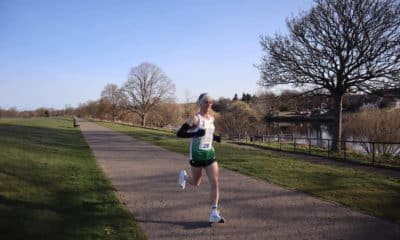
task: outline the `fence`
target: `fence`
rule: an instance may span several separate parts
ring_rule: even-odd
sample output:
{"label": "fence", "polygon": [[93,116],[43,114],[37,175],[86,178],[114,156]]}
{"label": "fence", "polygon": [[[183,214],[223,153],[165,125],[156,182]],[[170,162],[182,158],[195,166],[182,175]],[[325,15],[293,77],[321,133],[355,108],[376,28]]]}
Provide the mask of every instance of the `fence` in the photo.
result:
{"label": "fence", "polygon": [[230,136],[230,140],[248,143],[262,147],[292,152],[299,152],[312,155],[323,156],[331,158],[342,159],[342,160],[375,165],[386,166],[400,168],[400,142],[384,142],[362,141],[351,141],[347,140],[341,141],[340,150],[335,152],[331,151],[332,139],[311,138],[297,137],[292,134],[281,134],[279,135],[247,136]]}

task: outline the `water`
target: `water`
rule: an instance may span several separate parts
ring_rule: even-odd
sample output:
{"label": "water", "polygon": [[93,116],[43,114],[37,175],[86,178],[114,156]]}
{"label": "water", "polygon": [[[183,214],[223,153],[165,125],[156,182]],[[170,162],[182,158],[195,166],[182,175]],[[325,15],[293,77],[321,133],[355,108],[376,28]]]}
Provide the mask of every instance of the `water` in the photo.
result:
{"label": "water", "polygon": [[[301,144],[309,144],[309,141],[306,139],[311,139],[311,145],[326,148],[328,148],[332,142],[331,140],[333,135],[333,124],[328,122],[271,122],[266,124],[265,133],[267,135],[293,135],[294,138],[300,138],[296,139],[296,143]],[[375,152],[386,153],[392,155],[400,155],[400,144],[375,144],[374,147]],[[346,148],[354,150],[358,152],[363,153],[371,154],[373,152],[371,144],[363,143],[365,144],[346,142]],[[370,141],[364,137],[352,135],[343,131],[342,135],[344,140],[349,141],[356,141],[362,139],[365,141]]]}
{"label": "water", "polygon": [[333,131],[333,125],[329,123],[313,122],[271,122],[266,124],[266,135],[289,134],[293,134],[294,137],[299,138],[306,138],[327,139],[332,139]]}

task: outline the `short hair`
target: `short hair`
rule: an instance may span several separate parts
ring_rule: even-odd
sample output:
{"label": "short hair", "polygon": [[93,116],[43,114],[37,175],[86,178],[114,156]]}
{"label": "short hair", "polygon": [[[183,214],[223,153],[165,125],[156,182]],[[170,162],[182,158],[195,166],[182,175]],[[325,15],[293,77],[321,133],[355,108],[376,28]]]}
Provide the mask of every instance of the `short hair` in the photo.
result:
{"label": "short hair", "polygon": [[205,100],[209,97],[208,93],[204,93],[200,94],[200,95],[198,99],[198,105],[201,106]]}

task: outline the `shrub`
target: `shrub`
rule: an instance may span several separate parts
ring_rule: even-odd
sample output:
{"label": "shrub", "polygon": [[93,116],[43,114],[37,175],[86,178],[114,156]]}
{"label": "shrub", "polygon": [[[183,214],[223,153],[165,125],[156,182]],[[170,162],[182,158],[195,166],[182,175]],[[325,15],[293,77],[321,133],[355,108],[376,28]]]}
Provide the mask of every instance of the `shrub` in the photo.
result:
{"label": "shrub", "polygon": [[[387,142],[400,143],[400,110],[374,109],[369,110],[345,116],[345,121],[344,128],[345,132],[353,136],[359,140],[369,142],[367,141],[376,142]],[[382,155],[395,155],[400,153],[400,144],[374,144],[375,154]],[[362,146],[367,153],[372,153],[373,146],[369,143],[362,144]]]}

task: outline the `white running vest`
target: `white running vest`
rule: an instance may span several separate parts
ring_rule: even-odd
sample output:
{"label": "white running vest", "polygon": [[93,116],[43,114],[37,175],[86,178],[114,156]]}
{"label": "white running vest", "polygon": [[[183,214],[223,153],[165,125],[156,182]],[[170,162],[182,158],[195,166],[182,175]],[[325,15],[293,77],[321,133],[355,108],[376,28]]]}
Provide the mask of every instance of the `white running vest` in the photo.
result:
{"label": "white running vest", "polygon": [[190,160],[209,160],[215,158],[215,151],[212,145],[215,128],[214,123],[214,118],[210,116],[210,120],[205,118],[198,113],[195,115],[199,118],[199,122],[196,128],[191,131],[195,132],[201,129],[205,129],[205,135],[201,137],[197,137],[191,138],[190,151]]}

